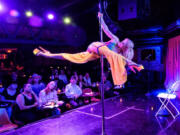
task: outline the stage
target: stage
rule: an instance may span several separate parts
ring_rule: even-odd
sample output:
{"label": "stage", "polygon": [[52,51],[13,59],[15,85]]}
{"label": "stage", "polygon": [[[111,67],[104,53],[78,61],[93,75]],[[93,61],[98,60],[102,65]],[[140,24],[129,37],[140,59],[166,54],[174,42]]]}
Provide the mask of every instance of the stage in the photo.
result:
{"label": "stage", "polygon": [[[160,117],[156,118],[155,113],[160,105],[157,99],[153,97],[148,98],[143,96],[139,97],[135,97],[128,95],[122,97],[119,96],[105,100],[105,123],[106,131],[107,135],[180,135],[180,117],[174,120],[170,117]],[[101,103],[96,103],[88,105],[73,110],[63,114],[57,117],[45,119],[35,123],[29,124],[21,128],[3,133],[0,134],[1,135],[60,135],[101,135]]]}

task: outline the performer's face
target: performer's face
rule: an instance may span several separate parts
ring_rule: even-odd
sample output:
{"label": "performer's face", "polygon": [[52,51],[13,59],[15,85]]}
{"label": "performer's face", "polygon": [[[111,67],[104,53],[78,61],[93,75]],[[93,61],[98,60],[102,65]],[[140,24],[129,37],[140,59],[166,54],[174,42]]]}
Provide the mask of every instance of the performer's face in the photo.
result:
{"label": "performer's face", "polygon": [[119,42],[119,44],[118,44],[120,48],[127,47],[128,45],[128,39],[124,39],[123,41]]}
{"label": "performer's face", "polygon": [[118,47],[122,49],[124,45],[124,43],[123,42],[119,42],[118,45]]}
{"label": "performer's face", "polygon": [[125,51],[129,48],[129,44],[128,39],[124,39],[124,40],[118,43],[118,46],[121,50],[122,51],[124,52]]}

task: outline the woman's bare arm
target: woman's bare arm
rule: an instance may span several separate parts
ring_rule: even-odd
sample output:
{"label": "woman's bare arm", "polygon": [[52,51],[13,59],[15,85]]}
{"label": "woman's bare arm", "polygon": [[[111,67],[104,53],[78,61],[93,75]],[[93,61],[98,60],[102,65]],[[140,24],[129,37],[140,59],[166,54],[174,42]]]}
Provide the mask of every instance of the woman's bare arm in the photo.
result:
{"label": "woman's bare arm", "polygon": [[101,24],[102,28],[105,33],[111,40],[115,42],[119,42],[119,38],[110,31],[103,18],[103,14],[99,13],[98,12],[98,16],[101,22]]}

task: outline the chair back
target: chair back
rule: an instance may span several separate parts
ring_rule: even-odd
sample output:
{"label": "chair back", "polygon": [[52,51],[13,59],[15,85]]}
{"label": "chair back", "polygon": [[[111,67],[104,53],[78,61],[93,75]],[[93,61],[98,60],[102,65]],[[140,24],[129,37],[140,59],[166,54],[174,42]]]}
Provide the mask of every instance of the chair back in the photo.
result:
{"label": "chair back", "polygon": [[168,93],[171,94],[176,94],[174,93],[180,91],[180,80],[178,81],[177,81],[174,83],[173,84],[168,90]]}

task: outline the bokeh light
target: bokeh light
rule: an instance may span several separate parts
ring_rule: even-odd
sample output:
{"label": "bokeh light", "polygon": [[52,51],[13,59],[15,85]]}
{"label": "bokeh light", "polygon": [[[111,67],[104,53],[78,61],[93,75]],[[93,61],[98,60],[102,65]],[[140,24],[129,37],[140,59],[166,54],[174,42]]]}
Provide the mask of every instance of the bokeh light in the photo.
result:
{"label": "bokeh light", "polygon": [[4,9],[2,3],[0,3],[0,11],[4,11],[2,10]]}
{"label": "bokeh light", "polygon": [[19,16],[19,12],[18,11],[13,9],[14,10],[10,10],[9,14],[11,15],[9,16],[18,17]]}
{"label": "bokeh light", "polygon": [[26,11],[25,13],[27,17],[32,17],[33,15],[32,11]]}
{"label": "bokeh light", "polygon": [[50,13],[49,14],[48,12],[47,17],[49,20],[53,20],[54,18],[54,14]]}
{"label": "bokeh light", "polygon": [[70,17],[64,17],[63,20],[64,24],[68,24],[67,25],[72,23],[72,21]]}

